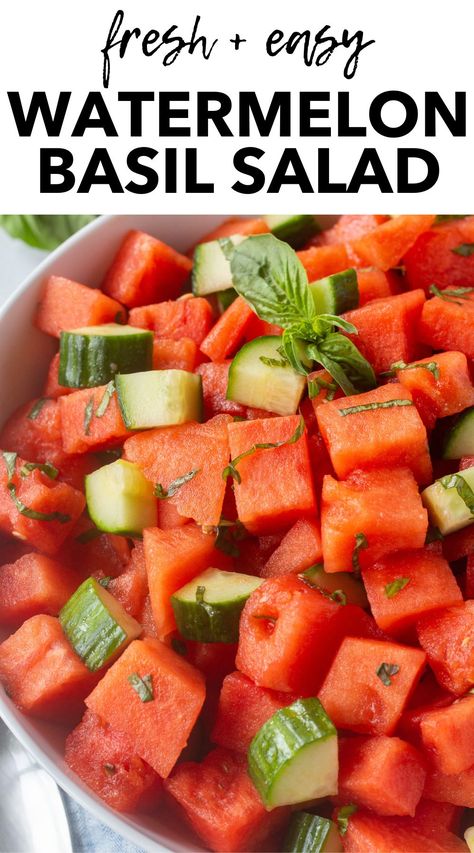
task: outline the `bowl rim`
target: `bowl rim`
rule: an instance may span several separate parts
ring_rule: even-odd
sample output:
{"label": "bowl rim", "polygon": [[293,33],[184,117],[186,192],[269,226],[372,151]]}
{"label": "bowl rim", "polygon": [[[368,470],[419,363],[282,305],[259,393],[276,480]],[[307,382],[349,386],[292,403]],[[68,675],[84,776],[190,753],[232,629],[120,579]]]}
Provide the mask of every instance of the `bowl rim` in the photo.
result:
{"label": "bowl rim", "polygon": [[[176,840],[171,841],[158,825],[148,831],[147,827],[137,828],[132,814],[118,812],[110,807],[86,787],[78,777],[77,780],[56,764],[52,756],[22,724],[21,712],[0,690],[0,717],[22,745],[32,756],[50,775],[60,788],[97,820],[142,850],[164,853],[188,853],[192,850],[204,849],[197,846],[184,845]],[[45,274],[57,259],[88,238],[90,234],[102,229],[106,229],[108,224],[121,218],[128,219],[134,215],[113,214],[99,216],[66,240],[37,264],[7,298],[0,309],[0,323],[4,320],[14,304],[21,300],[32,284]]]}

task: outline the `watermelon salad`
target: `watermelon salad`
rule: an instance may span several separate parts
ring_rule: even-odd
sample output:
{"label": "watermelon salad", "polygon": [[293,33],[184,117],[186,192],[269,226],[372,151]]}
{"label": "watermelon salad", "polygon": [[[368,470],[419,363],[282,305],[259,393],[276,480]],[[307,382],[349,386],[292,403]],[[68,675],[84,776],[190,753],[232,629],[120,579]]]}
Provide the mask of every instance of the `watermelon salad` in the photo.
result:
{"label": "watermelon salad", "polygon": [[50,721],[65,731],[65,765],[111,808],[124,812],[170,813],[194,831],[195,844],[214,851],[353,851],[359,853],[474,850],[474,671],[474,216],[342,216],[333,227],[320,231],[316,217],[295,215],[229,220],[185,254],[137,230],[126,235],[99,290],[58,275],[46,279],[34,323],[58,343],[40,397],[25,402],[5,423],[0,435],[0,626],[0,680],[7,695],[24,713]]}

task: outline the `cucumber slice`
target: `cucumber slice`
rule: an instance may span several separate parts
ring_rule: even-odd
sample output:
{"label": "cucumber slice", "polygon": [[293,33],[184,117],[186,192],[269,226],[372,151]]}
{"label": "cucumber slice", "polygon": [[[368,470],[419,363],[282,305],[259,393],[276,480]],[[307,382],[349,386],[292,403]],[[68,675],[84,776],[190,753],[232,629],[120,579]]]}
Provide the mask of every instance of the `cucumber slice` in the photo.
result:
{"label": "cucumber slice", "polygon": [[470,853],[474,853],[474,825],[466,829],[464,833],[464,839],[468,847]]}
{"label": "cucumber slice", "polygon": [[[290,365],[284,362],[278,350],[282,340],[280,336],[263,336],[250,341],[241,348],[232,361],[228,375],[227,398],[243,405],[260,408],[281,415],[295,414],[306,386],[306,377],[296,373]],[[262,359],[275,359],[276,365],[265,364]],[[308,361],[308,367],[312,366]]]}
{"label": "cucumber slice", "polygon": [[[221,239],[199,244],[196,248],[194,254],[192,277],[192,290],[195,295],[204,296],[209,294],[223,291],[233,288],[233,283],[230,262],[223,251]],[[224,239],[236,246],[246,238],[241,235],[234,235]]]}
{"label": "cucumber slice", "polygon": [[60,611],[59,618],[63,630],[74,650],[91,672],[97,671],[108,664],[123,651],[128,644],[142,633],[142,626],[125,611],[121,604],[103,587],[92,577],[82,583]]}
{"label": "cucumber slice", "polygon": [[153,333],[147,330],[116,324],[107,324],[100,326],[92,326],[61,332],[60,341],[59,384],[68,387],[93,387],[106,384],[118,373],[128,373],[151,369],[153,352]]}
{"label": "cucumber slice", "polygon": [[292,815],[283,848],[286,853],[340,853],[343,849],[340,836],[334,821],[306,812],[299,812]]}
{"label": "cucumber slice", "polygon": [[156,526],[157,517],[157,506],[152,483],[146,480],[137,464],[119,459],[114,462],[98,469],[85,477],[85,492],[88,512],[96,527],[101,531],[140,537],[144,528]]}
{"label": "cucumber slice", "polygon": [[474,406],[462,412],[456,419],[454,424],[447,435],[445,440],[442,454],[444,459],[460,459],[464,456],[469,456],[474,455]]}
{"label": "cucumber slice", "polygon": [[[431,523],[444,535],[454,532],[467,526],[474,522],[474,508],[471,510],[468,504],[474,497],[474,466],[452,475],[437,480],[423,491],[421,495],[424,506],[428,509]],[[458,488],[454,485],[446,488],[447,483],[451,482],[453,477],[457,482]],[[459,493],[458,489],[463,490],[464,487],[466,501]]]}
{"label": "cucumber slice", "polygon": [[248,754],[249,772],[267,810],[271,810],[279,806],[296,804],[336,794],[338,790],[338,743],[336,730],[317,697],[298,700],[291,705],[278,711],[265,723],[252,740]]}
{"label": "cucumber slice", "polygon": [[125,424],[128,429],[143,429],[155,427],[176,425],[191,421],[200,421],[202,417],[202,380],[200,375],[178,369],[165,369],[118,375],[115,381],[119,403]]}
{"label": "cucumber slice", "polygon": [[356,271],[351,268],[346,270],[326,277],[309,284],[309,288],[312,294],[317,313],[326,313],[338,315],[350,310],[357,308],[359,304],[359,292]]}
{"label": "cucumber slice", "polygon": [[265,215],[263,218],[273,235],[279,239],[287,243],[295,249],[301,248],[310,238],[320,230],[319,226],[315,217],[311,215]]}
{"label": "cucumber slice", "polygon": [[235,643],[238,639],[238,635],[240,615],[245,603],[252,592],[264,581],[260,578],[240,573],[228,572],[213,568],[209,568],[180,589],[170,598],[179,633],[186,639],[207,643],[219,642],[224,643]]}
{"label": "cucumber slice", "polygon": [[325,573],[323,564],[318,564],[311,567],[302,573],[301,577],[306,581],[333,596],[334,600],[343,603],[354,604],[364,608],[368,608],[368,600],[363,583],[355,578],[353,573],[344,572],[330,573]]}

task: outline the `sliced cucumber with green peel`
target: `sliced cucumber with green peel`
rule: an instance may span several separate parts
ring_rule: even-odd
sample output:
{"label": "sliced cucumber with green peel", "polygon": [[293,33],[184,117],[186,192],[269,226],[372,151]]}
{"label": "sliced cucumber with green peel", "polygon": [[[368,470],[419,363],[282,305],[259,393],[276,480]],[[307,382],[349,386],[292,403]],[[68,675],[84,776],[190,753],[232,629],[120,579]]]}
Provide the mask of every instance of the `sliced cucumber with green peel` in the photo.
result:
{"label": "sliced cucumber with green peel", "polygon": [[263,582],[261,578],[240,573],[228,572],[213,568],[209,568],[180,589],[170,598],[179,633],[186,639],[207,643],[219,642],[224,643],[235,643],[238,639],[240,614],[250,594]]}
{"label": "sliced cucumber with green peel", "polygon": [[[283,416],[296,413],[302,396],[306,387],[306,377],[299,374],[284,360],[278,350],[283,340],[278,336],[263,336],[250,341],[241,348],[232,361],[228,375],[227,398],[243,405],[260,408]],[[308,368],[312,363],[308,362]]]}
{"label": "sliced cucumber with green peel", "polygon": [[327,313],[335,315],[339,315],[347,311],[357,308],[359,304],[359,292],[356,271],[352,268],[341,272],[333,274],[309,284],[309,288],[312,294],[317,313]]}
{"label": "sliced cucumber with green peel", "polygon": [[313,215],[265,215],[263,218],[273,235],[279,239],[287,243],[295,249],[299,249],[312,237],[320,230],[319,226],[316,219]]}
{"label": "sliced cucumber with green peel", "polygon": [[421,493],[422,500],[429,513],[431,524],[438,529],[444,535],[454,532],[474,523],[474,466],[462,471],[438,479]]}
{"label": "sliced cucumber with green peel", "polygon": [[364,608],[368,608],[368,600],[363,583],[355,578],[353,573],[344,572],[330,573],[325,572],[323,564],[318,564],[311,567],[302,573],[301,577],[313,586],[317,587],[327,593],[336,601],[343,604],[354,604]]}
{"label": "sliced cucumber with green peel", "polygon": [[202,417],[202,380],[200,375],[178,369],[162,369],[116,376],[115,383],[120,407],[125,424],[128,429],[140,429],[176,425],[192,421],[200,421]]}
{"label": "sliced cucumber with green peel", "polygon": [[92,577],[82,583],[60,611],[59,618],[63,630],[74,650],[91,672],[96,671],[108,664],[134,639],[142,633],[142,626],[127,613],[120,603],[102,586]]}
{"label": "sliced cucumber with green peel", "polygon": [[192,278],[192,290],[195,295],[202,296],[228,290],[233,287],[233,283],[230,262],[223,250],[223,244],[227,241],[236,246],[246,238],[241,235],[233,235],[221,241],[219,239],[199,244],[194,251]]}
{"label": "sliced cucumber with green peel", "polygon": [[153,347],[153,332],[129,326],[116,324],[105,325],[85,327],[61,332],[60,341],[59,384],[66,387],[93,387],[106,384],[118,373],[129,373],[152,369]]}
{"label": "sliced cucumber with green peel", "polygon": [[88,513],[96,526],[100,531],[132,536],[141,536],[143,529],[157,525],[157,507],[153,486],[144,476],[137,464],[119,458],[114,462],[98,469],[85,477],[85,491]]}
{"label": "sliced cucumber with green peel", "polygon": [[343,849],[341,839],[337,828],[334,822],[326,818],[306,812],[296,812],[291,818],[283,848],[286,853],[340,853]]}
{"label": "sliced cucumber with green peel", "polygon": [[291,705],[278,711],[265,723],[252,740],[248,753],[249,772],[267,810],[271,810],[279,806],[296,804],[338,794],[338,743],[336,730],[317,697],[298,700]]}
{"label": "sliced cucumber with green peel", "polygon": [[442,454],[444,459],[460,459],[464,456],[474,456],[474,406],[462,412],[456,419],[452,427],[446,436]]}

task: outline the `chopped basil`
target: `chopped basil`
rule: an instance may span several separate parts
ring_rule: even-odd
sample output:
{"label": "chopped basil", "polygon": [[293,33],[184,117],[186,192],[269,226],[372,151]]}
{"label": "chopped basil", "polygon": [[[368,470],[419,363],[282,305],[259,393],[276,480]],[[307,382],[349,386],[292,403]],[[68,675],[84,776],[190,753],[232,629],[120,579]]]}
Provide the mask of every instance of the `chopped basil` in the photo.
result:
{"label": "chopped basil", "polygon": [[308,380],[308,394],[310,399],[314,399],[322,390],[326,390],[327,392],[325,400],[329,402],[333,400],[338,387],[335,382],[329,382],[321,378],[315,377]]}
{"label": "chopped basil", "polygon": [[355,573],[360,573],[360,569],[359,554],[360,550],[368,549],[368,541],[364,533],[360,532],[355,534],[355,547],[352,556],[352,566]]}
{"label": "chopped basil", "polygon": [[240,554],[240,550],[235,542],[245,537],[245,530],[240,521],[232,522],[227,522],[222,519],[218,526],[214,529],[216,533],[215,547],[231,557],[239,558]]}
{"label": "chopped basil", "polygon": [[461,220],[467,218],[468,214],[463,215],[454,214],[450,215],[436,215],[434,225],[435,226],[448,222],[456,220]]}
{"label": "chopped basil", "polygon": [[460,256],[465,257],[470,257],[474,252],[474,243],[463,243],[452,249],[451,248],[451,252]]}
{"label": "chopped basil", "polygon": [[378,677],[386,687],[391,686],[391,677],[395,675],[399,672],[400,667],[396,664],[382,662],[376,671],[377,678]]}
{"label": "chopped basil", "polygon": [[163,487],[160,483],[156,484],[154,491],[154,495],[161,500],[165,500],[175,495],[180,488],[195,477],[202,469],[194,469],[172,481],[167,488]]}
{"label": "chopped basil", "polygon": [[264,356],[260,356],[260,361],[265,365],[271,367],[275,367],[286,368],[290,367],[289,362],[284,358],[278,359]]}
{"label": "chopped basil", "polygon": [[88,401],[85,408],[84,413],[84,431],[85,435],[89,435],[90,429],[91,424],[94,412],[94,398],[95,397],[91,396]]}
{"label": "chopped basil", "polygon": [[107,589],[109,585],[112,578],[111,576],[107,576],[105,577],[104,577],[99,580],[99,584],[104,588]]}
{"label": "chopped basil", "polygon": [[96,528],[91,528],[84,531],[75,537],[75,540],[81,544],[85,544],[95,539],[100,537],[102,535],[102,531]]}
{"label": "chopped basil", "polygon": [[436,285],[432,284],[430,287],[430,292],[434,295],[443,300],[462,306],[464,304],[460,300],[468,300],[470,295],[474,293],[474,288],[472,287],[449,288],[449,289],[440,290]]}
{"label": "chopped basil", "polygon": [[152,679],[152,675],[150,674],[141,677],[135,672],[128,676],[127,680],[138,695],[142,702],[149,702],[154,700],[154,695]]}
{"label": "chopped basil", "polygon": [[35,402],[27,416],[31,420],[36,420],[42,410],[44,406],[51,398],[49,397],[42,397]]}
{"label": "chopped basil", "polygon": [[382,402],[377,402],[353,406],[338,410],[340,415],[344,417],[348,415],[355,414],[367,411],[396,407],[413,406],[413,401],[406,399],[395,399]]}
{"label": "chopped basil", "polygon": [[11,481],[15,474],[15,470],[17,457],[17,453],[13,452],[3,451],[2,454],[6,466],[8,481]]}
{"label": "chopped basil", "polygon": [[346,834],[348,827],[349,819],[358,809],[357,805],[353,804],[349,804],[339,809],[337,816],[337,823],[340,835],[344,836]]}
{"label": "chopped basil", "polygon": [[392,598],[395,596],[408,585],[411,579],[408,577],[398,577],[393,581],[385,585],[384,591],[387,598]]}
{"label": "chopped basil", "polygon": [[113,381],[110,381],[105,388],[104,393],[100,402],[95,412],[95,416],[99,418],[103,417],[106,412],[109,405],[111,399],[115,391],[115,385]]}
{"label": "chopped basil", "polygon": [[415,363],[405,363],[402,361],[392,363],[390,370],[382,372],[379,376],[384,377],[392,377],[399,371],[421,368],[425,369],[432,373],[435,379],[439,380],[439,367],[435,361]]}
{"label": "chopped basil", "polygon": [[236,467],[241,460],[260,450],[272,449],[293,444],[299,440],[303,434],[305,429],[305,422],[302,416],[294,433],[289,439],[280,441],[273,443],[257,443],[247,450],[240,454],[232,460],[222,473],[224,480],[230,475],[239,485],[241,482],[241,477],[239,472]]}
{"label": "chopped basil", "polygon": [[9,483],[8,488],[12,500],[20,514],[32,520],[49,522],[56,521],[62,524],[70,521],[72,516],[58,512],[44,513],[27,507],[16,494],[16,488],[13,483]]}
{"label": "chopped basil", "polygon": [[446,489],[455,488],[457,492],[473,516],[474,514],[474,493],[465,479],[458,472],[450,475],[446,475],[437,481]]}
{"label": "chopped basil", "polygon": [[114,764],[110,763],[103,763],[103,768],[107,775],[111,776],[115,774],[116,772],[116,767]]}
{"label": "chopped basil", "polygon": [[25,478],[33,470],[37,469],[52,479],[56,479],[59,473],[58,469],[49,462],[41,463],[27,462],[20,468],[20,475]]}

